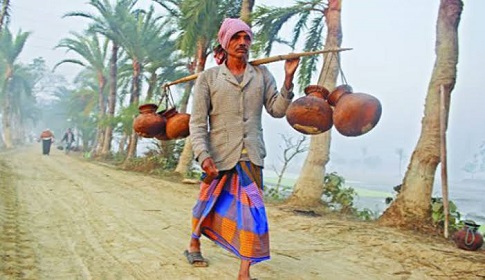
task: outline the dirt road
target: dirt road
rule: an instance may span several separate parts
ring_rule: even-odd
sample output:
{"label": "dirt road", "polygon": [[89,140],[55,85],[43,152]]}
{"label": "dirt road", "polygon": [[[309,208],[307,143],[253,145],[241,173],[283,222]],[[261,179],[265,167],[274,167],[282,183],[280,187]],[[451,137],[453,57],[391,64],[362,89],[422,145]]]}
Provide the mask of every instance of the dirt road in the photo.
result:
{"label": "dirt road", "polygon": [[[181,255],[187,245],[190,232],[191,209],[197,195],[197,185],[184,185],[144,175],[118,170],[112,167],[83,160],[74,154],[68,156],[55,149],[49,157],[41,155],[40,147],[36,145],[26,149],[0,153],[0,279],[235,279],[239,260],[207,240],[202,238],[203,252],[210,262],[209,268],[192,268]],[[372,223],[355,222],[327,217],[305,217],[274,205],[268,205],[271,238],[272,260],[253,266],[252,276],[262,279],[485,279],[485,251],[467,252],[455,248],[451,242],[392,229],[379,227]]]}

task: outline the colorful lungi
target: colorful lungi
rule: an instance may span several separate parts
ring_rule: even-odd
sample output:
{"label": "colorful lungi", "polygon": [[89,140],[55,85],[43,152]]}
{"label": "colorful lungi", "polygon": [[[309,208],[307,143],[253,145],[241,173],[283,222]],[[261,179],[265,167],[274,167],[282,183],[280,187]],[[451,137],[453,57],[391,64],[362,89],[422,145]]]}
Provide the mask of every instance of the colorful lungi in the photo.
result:
{"label": "colorful lungi", "polygon": [[262,181],[262,168],[254,165],[249,162],[239,162],[233,170],[221,172],[220,176],[209,184],[202,182],[199,198],[193,209],[192,230],[192,236],[198,238],[202,234],[242,259],[256,263],[270,258],[269,249],[269,240],[268,223],[263,200]]}

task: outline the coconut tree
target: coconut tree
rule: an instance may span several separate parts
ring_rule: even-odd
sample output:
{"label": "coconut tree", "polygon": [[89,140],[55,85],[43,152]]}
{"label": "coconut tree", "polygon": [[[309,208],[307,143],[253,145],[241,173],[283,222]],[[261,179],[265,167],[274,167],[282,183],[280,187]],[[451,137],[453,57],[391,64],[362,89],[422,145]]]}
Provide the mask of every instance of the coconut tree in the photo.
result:
{"label": "coconut tree", "polygon": [[[160,24],[160,20],[155,14],[154,7],[151,5],[148,11],[139,10],[130,17],[126,18],[120,30],[122,36],[120,44],[130,59],[132,66],[132,74],[131,91],[129,103],[133,107],[138,107],[140,98],[142,75],[144,68],[148,62],[148,53],[157,49],[159,44],[164,43],[159,41],[163,26]],[[136,155],[136,150],[138,138],[136,134],[131,132],[130,141],[125,162]]]}
{"label": "coconut tree", "polygon": [[[294,48],[303,31],[308,30],[305,42],[305,51],[321,49],[323,45],[322,34],[326,25],[327,34],[323,49],[331,49],[340,48],[342,39],[341,18],[342,0],[329,0],[328,2],[319,0],[311,1],[298,1],[295,5],[283,8],[267,7],[263,6],[257,8],[254,18],[254,25],[260,28],[256,37],[260,39],[255,45],[255,49],[269,54],[275,42],[285,43]],[[299,176],[295,184],[293,192],[288,201],[291,205],[310,207],[322,205],[321,198],[323,194],[325,167],[329,160],[331,131],[316,135],[312,135],[307,156]],[[332,91],[335,86],[339,71],[339,54],[326,54],[324,60],[318,80],[318,84]],[[312,73],[315,71],[319,56],[302,58],[298,81],[301,86],[310,83]],[[293,37],[290,42],[283,39],[278,36],[283,25],[293,18],[297,18],[293,31]]]}
{"label": "coconut tree", "polygon": [[12,109],[12,101],[13,97],[9,87],[11,81],[14,75],[15,63],[23,48],[30,34],[29,32],[22,32],[20,29],[15,37],[12,34],[7,27],[0,34],[0,63],[4,64],[4,71],[2,79],[1,98],[2,121],[4,138],[4,144],[7,149],[13,147],[12,136],[12,121],[11,117]]}
{"label": "coconut tree", "polygon": [[125,24],[125,19],[131,15],[137,0],[118,0],[114,6],[107,0],[91,0],[87,3],[95,9],[96,14],[84,12],[70,12],[64,16],[76,16],[86,18],[92,21],[89,27],[91,31],[101,34],[111,40],[111,55],[109,64],[110,69],[109,78],[109,92],[106,116],[109,122],[104,133],[98,132],[100,138],[104,134],[103,140],[99,141],[100,145],[97,149],[102,157],[110,153],[113,128],[115,123],[110,120],[114,120],[117,100],[117,66],[120,40],[122,40],[121,26]]}
{"label": "coconut tree", "polygon": [[450,106],[450,97],[456,82],[458,57],[458,27],[464,3],[460,0],[441,0],[437,19],[435,48],[436,58],[425,102],[424,115],[421,122],[422,126],[420,137],[413,153],[402,183],[401,192],[379,219],[379,223],[389,225],[415,227],[429,223],[431,216],[431,197],[435,174],[437,166],[440,162],[440,87],[443,85],[445,94],[446,123],[448,119],[448,110]]}
{"label": "coconut tree", "polygon": [[98,118],[97,131],[103,131],[103,126],[102,121],[105,117],[106,107],[106,98],[105,93],[107,69],[106,64],[108,44],[108,39],[104,43],[100,43],[100,39],[96,33],[90,33],[80,34],[73,32],[70,33],[73,38],[63,38],[55,48],[63,48],[67,49],[67,52],[74,52],[79,55],[82,59],[65,59],[57,63],[54,67],[55,70],[60,65],[66,63],[73,63],[82,66],[96,74],[97,81],[98,105]]}

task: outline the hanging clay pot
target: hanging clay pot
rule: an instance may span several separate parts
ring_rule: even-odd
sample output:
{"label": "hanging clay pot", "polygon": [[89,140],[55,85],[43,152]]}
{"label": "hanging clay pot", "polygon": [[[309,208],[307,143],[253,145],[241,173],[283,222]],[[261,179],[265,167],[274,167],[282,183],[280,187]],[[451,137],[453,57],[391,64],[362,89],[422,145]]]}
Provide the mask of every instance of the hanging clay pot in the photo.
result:
{"label": "hanging clay pot", "polygon": [[190,115],[185,113],[181,113],[177,112],[176,108],[170,108],[161,115],[167,119],[166,128],[166,137],[171,140],[183,138],[187,137],[189,134],[189,125]]}
{"label": "hanging clay pot", "polygon": [[327,97],[327,101],[331,106],[335,106],[336,105],[338,100],[345,94],[352,93],[353,91],[352,87],[350,85],[344,84],[336,87]]}
{"label": "hanging clay pot", "polygon": [[478,232],[479,225],[472,221],[464,221],[464,227],[458,231],[453,235],[453,239],[457,247],[462,249],[471,251],[475,251],[481,248],[483,244],[483,237],[480,232]]}
{"label": "hanging clay pot", "polygon": [[155,104],[150,103],[148,104],[144,104],[139,106],[139,115],[135,119],[133,123],[133,129],[139,136],[147,138],[151,138],[161,133],[165,128],[166,120],[156,113],[158,106]]}
{"label": "hanging clay pot", "polygon": [[327,99],[330,105],[334,106],[333,115],[333,121],[336,129],[344,136],[359,136],[364,134],[373,129],[380,119],[382,111],[380,102],[377,98],[365,93],[353,93],[351,87],[347,85],[342,85],[335,88],[335,90],[330,93]]}
{"label": "hanging clay pot", "polygon": [[167,111],[167,109],[166,109],[157,113],[161,119],[162,118],[164,120],[165,124],[163,128],[163,129],[160,131],[161,132],[153,137],[159,140],[164,141],[171,140],[167,137],[166,130],[166,126],[167,120],[165,116],[164,115]]}
{"label": "hanging clay pot", "polygon": [[332,108],[330,107],[325,99],[328,96],[329,92],[326,88],[318,85],[309,85],[304,90],[306,96],[297,99],[289,105],[286,114],[287,122],[296,130],[304,134],[320,134],[330,129],[333,125],[332,116]]}

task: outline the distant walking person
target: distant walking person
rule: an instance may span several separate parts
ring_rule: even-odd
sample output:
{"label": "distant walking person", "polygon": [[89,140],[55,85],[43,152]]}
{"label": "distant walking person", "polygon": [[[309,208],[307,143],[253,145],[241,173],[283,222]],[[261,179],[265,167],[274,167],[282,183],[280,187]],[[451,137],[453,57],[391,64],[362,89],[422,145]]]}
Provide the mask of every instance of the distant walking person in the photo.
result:
{"label": "distant walking person", "polygon": [[40,136],[40,140],[42,141],[42,147],[43,155],[49,155],[50,151],[51,145],[54,141],[54,135],[48,128],[42,132]]}
{"label": "distant walking person", "polygon": [[65,141],[66,145],[65,149],[65,153],[68,154],[72,147],[72,143],[75,141],[74,134],[71,129],[72,128],[68,128],[63,137],[61,141],[61,142]]}

